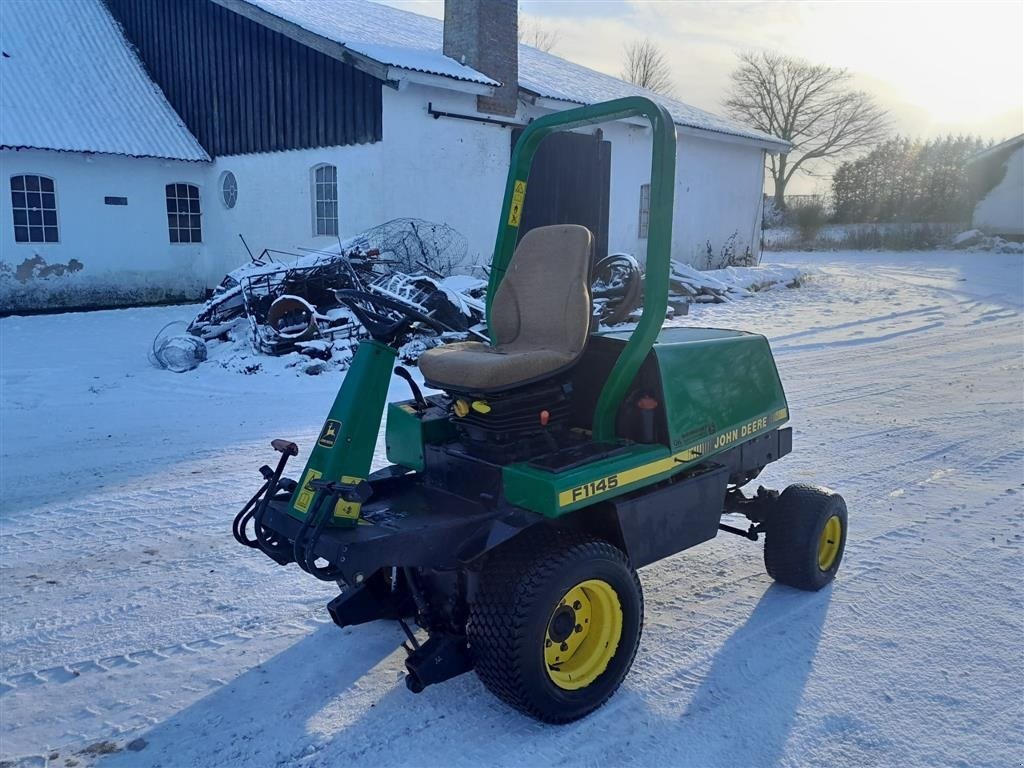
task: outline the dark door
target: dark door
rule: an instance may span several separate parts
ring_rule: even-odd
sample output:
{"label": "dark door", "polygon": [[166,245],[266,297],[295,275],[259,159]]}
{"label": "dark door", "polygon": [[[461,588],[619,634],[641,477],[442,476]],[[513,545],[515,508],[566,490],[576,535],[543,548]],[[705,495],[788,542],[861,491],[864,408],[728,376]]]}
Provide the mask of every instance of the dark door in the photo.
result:
{"label": "dark door", "polygon": [[[541,143],[532,163],[519,233],[520,238],[531,229],[552,224],[580,224],[591,230],[595,238],[594,262],[608,254],[609,199],[611,164],[611,142],[603,140],[601,131],[591,134],[559,132],[548,135]],[[512,132],[512,147],[518,139],[521,130]]]}

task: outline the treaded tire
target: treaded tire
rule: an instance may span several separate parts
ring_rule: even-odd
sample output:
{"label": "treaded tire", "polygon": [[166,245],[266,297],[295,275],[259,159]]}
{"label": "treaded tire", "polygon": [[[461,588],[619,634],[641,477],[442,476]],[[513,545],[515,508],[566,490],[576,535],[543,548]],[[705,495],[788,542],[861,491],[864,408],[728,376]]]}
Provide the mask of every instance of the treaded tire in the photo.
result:
{"label": "treaded tire", "polygon": [[[818,591],[832,581],[842,560],[847,534],[847,508],[842,496],[826,488],[802,484],[788,486],[780,495],[766,525],[764,559],[767,572],[777,582],[807,591]],[[826,524],[831,517],[838,517],[841,524],[841,535],[837,554],[829,567],[823,570],[819,565],[819,546]]]}
{"label": "treaded tire", "polygon": [[[478,591],[470,609],[467,634],[478,677],[495,696],[524,713],[546,723],[559,724],[577,720],[598,708],[614,694],[632,665],[639,643],[643,620],[643,595],[637,575],[623,552],[609,543],[572,532],[537,526],[497,549],[488,557],[481,574]],[[562,689],[550,679],[544,657],[543,644],[552,610],[571,588],[587,579],[602,579],[614,588],[622,608],[623,622],[621,639],[605,671],[588,686],[575,690]]]}

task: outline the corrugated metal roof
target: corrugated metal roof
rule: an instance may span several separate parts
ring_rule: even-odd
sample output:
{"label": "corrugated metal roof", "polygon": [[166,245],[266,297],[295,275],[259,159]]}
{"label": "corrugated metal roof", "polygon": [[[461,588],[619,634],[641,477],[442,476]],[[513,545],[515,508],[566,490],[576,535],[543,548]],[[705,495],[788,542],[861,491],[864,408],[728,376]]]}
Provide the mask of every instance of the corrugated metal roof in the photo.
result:
{"label": "corrugated metal roof", "polygon": [[104,153],[199,161],[211,159],[148,76],[101,0],[63,0],[54,3],[37,0],[0,0],[0,147],[27,148]]}
{"label": "corrugated metal roof", "polygon": [[[363,0],[244,0],[250,4],[385,65],[486,84],[496,84],[494,80],[443,55],[443,21]],[[788,142],[665,96],[651,93],[632,84],[525,45],[519,44],[519,75],[521,87],[540,96],[580,104],[588,104],[631,95],[649,95],[667,107],[679,125],[753,140],[776,150],[789,148]]]}
{"label": "corrugated metal roof", "polygon": [[497,81],[443,54],[441,32],[443,23],[436,19],[361,0],[245,0],[250,4],[313,33],[386,65],[488,85],[499,85]]}
{"label": "corrugated metal roof", "polygon": [[678,125],[750,139],[784,150],[791,146],[786,141],[747,127],[737,122],[694,107],[671,97],[649,91],[617,78],[598,72],[529,46],[520,44],[519,49],[520,87],[540,96],[581,104],[589,104],[629,96],[641,95],[648,96],[667,108]]}

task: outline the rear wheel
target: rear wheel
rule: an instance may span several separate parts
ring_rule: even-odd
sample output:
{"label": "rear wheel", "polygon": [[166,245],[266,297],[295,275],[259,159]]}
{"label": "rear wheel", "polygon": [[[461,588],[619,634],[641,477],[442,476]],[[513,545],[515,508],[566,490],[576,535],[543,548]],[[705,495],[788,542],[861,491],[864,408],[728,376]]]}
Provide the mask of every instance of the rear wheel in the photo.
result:
{"label": "rear wheel", "polygon": [[842,559],[847,535],[847,511],[845,502],[841,496],[825,488],[807,485],[795,485],[787,487],[777,500],[776,506],[766,524],[764,558],[768,574],[778,582],[804,590],[817,591],[834,579]]}
{"label": "rear wheel", "polygon": [[528,715],[549,723],[563,723],[578,719],[598,708],[615,692],[630,669],[640,638],[643,616],[643,598],[639,582],[624,553],[607,542],[564,532],[547,530],[526,533],[491,554],[481,575],[480,587],[471,608],[467,632],[478,676],[492,693]]}

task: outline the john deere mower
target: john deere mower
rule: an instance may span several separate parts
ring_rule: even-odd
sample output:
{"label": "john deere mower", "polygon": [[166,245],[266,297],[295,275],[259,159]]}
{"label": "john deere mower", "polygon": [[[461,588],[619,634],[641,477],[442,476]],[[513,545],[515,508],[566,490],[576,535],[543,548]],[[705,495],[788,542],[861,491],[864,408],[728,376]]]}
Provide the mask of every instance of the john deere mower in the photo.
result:
{"label": "john deere mower", "polygon": [[[674,123],[664,107],[636,96],[541,117],[525,128],[513,153],[494,252],[486,307],[490,341],[450,343],[425,352],[418,363],[426,383],[441,393],[424,397],[410,373],[396,366],[396,341],[414,325],[431,325],[431,319],[377,294],[339,291],[372,337],[361,342],[299,480],[285,478],[286,463],[299,452],[295,443],[276,439],[277,468],[261,467],[265,483],[234,520],[236,540],[341,588],[326,609],[341,628],[377,620],[398,621],[407,636],[407,687],[414,692],[473,669],[491,692],[530,716],[553,724],[576,720],[599,707],[619,688],[637,653],[643,621],[643,595],[635,570],[711,539],[721,531],[763,541],[766,572],[778,582],[804,590],[819,590],[833,579],[843,557],[848,515],[841,495],[804,484],[748,494],[742,489],[768,465],[791,452],[788,405],[767,339],[743,331],[688,327],[662,328],[668,295],[676,142]],[[635,116],[649,120],[653,135],[649,230],[642,316],[633,331],[595,332],[589,291],[593,236],[581,225],[546,226],[517,237],[531,163],[541,139],[552,133]],[[406,378],[412,398],[388,405],[385,435],[389,466],[370,472],[392,374]],[[736,515],[747,518],[744,526],[722,522]]]}

